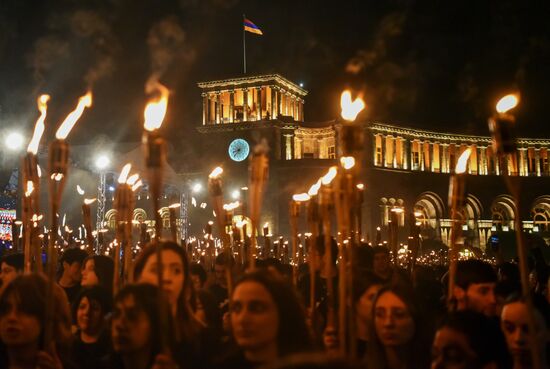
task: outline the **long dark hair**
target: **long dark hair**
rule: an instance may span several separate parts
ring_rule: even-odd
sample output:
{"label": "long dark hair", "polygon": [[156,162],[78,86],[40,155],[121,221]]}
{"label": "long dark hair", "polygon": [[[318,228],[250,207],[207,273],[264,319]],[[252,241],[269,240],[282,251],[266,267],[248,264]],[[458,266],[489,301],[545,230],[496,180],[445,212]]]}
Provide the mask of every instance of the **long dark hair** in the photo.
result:
{"label": "long dark hair", "polygon": [[245,274],[236,282],[234,291],[241,284],[247,282],[255,282],[265,287],[272,297],[278,311],[279,319],[278,335],[277,340],[279,356],[281,357],[296,353],[312,350],[312,344],[311,335],[306,323],[305,311],[296,292],[287,280],[282,278],[267,270],[260,269]]}
{"label": "long dark hair", "polygon": [[[157,287],[153,285],[144,283],[130,284],[123,287],[116,296],[114,301],[115,311],[116,315],[116,305],[131,295],[134,299],[136,307],[144,311],[150,321],[151,329],[151,362],[160,353],[163,348],[160,344],[164,341],[160,338],[162,334],[167,334],[168,343],[166,342],[172,352],[174,343],[174,333],[171,329],[166,332],[161,332],[162,326],[159,320],[159,300],[161,296]],[[172,315],[169,310],[167,304],[163,304],[167,309],[164,313],[167,325],[172,327],[173,323]]]}
{"label": "long dark hair", "polygon": [[369,333],[369,344],[367,347],[367,362],[370,369],[380,369],[387,368],[387,361],[384,348],[377,334],[374,321],[375,317],[374,310],[380,297],[385,293],[390,292],[397,296],[405,305],[414,322],[415,326],[414,333],[406,348],[409,357],[407,361],[411,366],[411,368],[426,368],[430,366],[430,346],[433,335],[433,328],[425,318],[421,311],[413,290],[408,286],[401,284],[393,284],[395,285],[385,286],[379,290],[373,302],[373,312],[370,324],[373,328]]}
{"label": "long dark hair", "polygon": [[104,255],[89,255],[82,264],[84,268],[88,260],[94,260],[94,271],[98,279],[99,285],[105,289],[112,295],[112,291],[114,272],[114,262],[112,258],[108,256]]}
{"label": "long dark hair", "polygon": [[[34,274],[22,275],[17,277],[7,285],[0,297],[0,316],[5,315],[9,310],[8,300],[13,297],[18,305],[18,310],[35,317],[40,323],[40,329],[39,344],[43,341],[44,327],[46,318],[44,305],[46,306],[48,283],[47,279],[41,274]],[[73,338],[70,330],[71,324],[71,317],[67,298],[63,290],[54,282],[53,291],[54,306],[53,313],[54,324],[53,329],[56,351],[64,362],[68,357]],[[0,344],[4,350],[6,345]]]}
{"label": "long dark hair", "polygon": [[152,256],[156,256],[157,247],[161,247],[161,251],[170,250],[176,253],[180,257],[183,267],[183,286],[181,294],[178,298],[175,320],[175,324],[177,328],[178,339],[187,342],[191,342],[196,334],[200,331],[201,325],[195,318],[191,304],[195,303],[194,292],[190,275],[189,260],[186,251],[176,243],[169,241],[163,241],[159,243],[151,243],[146,246],[137,257],[134,266],[134,277],[139,280],[148,259]]}

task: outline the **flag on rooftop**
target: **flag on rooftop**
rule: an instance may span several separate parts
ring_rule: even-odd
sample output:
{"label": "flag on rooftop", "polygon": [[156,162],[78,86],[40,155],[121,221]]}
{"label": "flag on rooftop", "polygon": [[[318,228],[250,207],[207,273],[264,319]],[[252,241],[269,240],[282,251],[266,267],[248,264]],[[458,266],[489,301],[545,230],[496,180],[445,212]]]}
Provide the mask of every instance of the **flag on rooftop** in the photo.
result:
{"label": "flag on rooftop", "polygon": [[260,35],[263,35],[262,31],[251,21],[245,18],[244,21],[244,30],[246,31]]}

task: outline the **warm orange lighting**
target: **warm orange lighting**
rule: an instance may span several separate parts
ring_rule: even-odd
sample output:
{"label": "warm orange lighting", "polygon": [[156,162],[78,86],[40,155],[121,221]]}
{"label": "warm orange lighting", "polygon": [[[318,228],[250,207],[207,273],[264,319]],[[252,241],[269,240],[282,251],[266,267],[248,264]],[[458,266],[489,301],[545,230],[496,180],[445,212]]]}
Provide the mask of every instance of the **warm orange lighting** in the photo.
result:
{"label": "warm orange lighting", "polygon": [[297,202],[302,202],[310,200],[310,196],[306,193],[301,193],[299,194],[294,194],[293,196],[293,200]]}
{"label": "warm orange lighting", "polygon": [[396,208],[392,208],[391,211],[395,213],[399,214],[404,212],[404,209],[400,207],[394,207]]}
{"label": "warm orange lighting", "polygon": [[350,156],[345,156],[340,158],[340,162],[342,167],[346,170],[348,170],[354,167],[355,165],[355,161],[354,157]]}
{"label": "warm orange lighting", "polygon": [[423,213],[419,211],[415,211],[414,214],[415,217],[420,217],[424,214]]}
{"label": "warm orange lighting", "polygon": [[514,94],[510,94],[501,98],[496,105],[496,111],[499,113],[504,113],[514,108],[518,105],[519,101],[519,99],[518,95]]}
{"label": "warm orange lighting", "polygon": [[334,167],[329,168],[328,172],[321,178],[321,181],[323,185],[329,185],[336,176],[337,174],[337,167],[333,166]]}
{"label": "warm orange lighting", "polygon": [[215,179],[223,173],[223,168],[221,167],[217,167],[210,173],[209,178]]}
{"label": "warm orange lighting", "polygon": [[96,198],[91,198],[93,199],[84,199],[84,204],[89,205],[95,202],[96,200]]}
{"label": "warm orange lighting", "polygon": [[144,111],[144,119],[145,117],[144,128],[148,131],[153,131],[161,127],[163,121],[166,114],[169,94],[169,90],[164,86],[156,81],[155,89],[159,92],[159,96],[151,100],[147,105]]}
{"label": "warm orange lighting", "polygon": [[356,185],[356,187],[357,189],[362,191],[363,189],[364,191],[364,187],[365,187],[363,183],[360,183]]}
{"label": "warm orange lighting", "polygon": [[347,90],[342,93],[341,98],[341,110],[342,108],[341,114],[342,118],[349,121],[354,121],[359,113],[365,108],[365,104],[363,100],[359,97],[352,102],[351,96],[351,92]]}
{"label": "warm orange lighting", "polygon": [[471,152],[471,148],[468,148],[462,153],[457,162],[455,169],[455,173],[460,174],[465,172]]}
{"label": "warm orange lighting", "polygon": [[139,178],[139,174],[135,173],[137,174],[134,174],[127,179],[126,182],[128,185],[132,186],[136,183]]}
{"label": "warm orange lighting", "polygon": [[50,99],[50,95],[44,94],[39,97],[37,101],[38,106],[38,110],[42,113],[36,122],[34,132],[31,140],[28,146],[27,151],[35,155],[37,154],[40,140],[45,129],[45,124],[44,124],[47,112],[47,103]]}
{"label": "warm orange lighting", "polygon": [[240,206],[239,200],[228,204],[224,204],[223,207],[223,209],[227,211],[231,211],[235,209]]}
{"label": "warm orange lighting", "polygon": [[52,174],[50,178],[53,180],[58,182],[62,180],[64,176],[62,173],[56,173]]}
{"label": "warm orange lighting", "polygon": [[122,184],[126,183],[127,178],[129,173],[131,169],[131,164],[129,163],[127,163],[123,168],[118,179],[118,183]]}
{"label": "warm orange lighting", "polygon": [[169,204],[169,208],[173,208],[174,209],[179,208],[181,204],[179,203],[174,203],[170,205]]}
{"label": "warm orange lighting", "polygon": [[79,100],[76,108],[66,117],[64,121],[58,129],[56,133],[56,139],[66,139],[71,130],[82,115],[85,108],[88,108],[92,106],[92,94],[90,90],[86,95],[82,96]]}

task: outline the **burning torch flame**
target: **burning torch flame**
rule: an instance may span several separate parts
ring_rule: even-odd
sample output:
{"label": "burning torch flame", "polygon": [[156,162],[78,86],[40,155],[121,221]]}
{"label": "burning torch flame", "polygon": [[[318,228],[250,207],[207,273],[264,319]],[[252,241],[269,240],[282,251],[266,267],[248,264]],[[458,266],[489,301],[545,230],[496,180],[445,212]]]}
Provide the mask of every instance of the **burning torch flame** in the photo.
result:
{"label": "burning torch flame", "polygon": [[365,104],[363,100],[359,97],[353,101],[351,99],[351,92],[347,90],[342,93],[341,98],[341,110],[342,108],[341,114],[342,118],[349,121],[354,121],[359,113],[365,108]]}
{"label": "burning torch flame", "polygon": [[513,94],[509,94],[501,98],[496,105],[496,109],[498,113],[504,113],[514,108],[518,105],[519,101],[519,97],[517,95]]}
{"label": "burning torch flame", "polygon": [[355,161],[354,157],[350,156],[346,157],[342,157],[340,158],[340,162],[342,166],[345,170],[348,170],[354,167],[355,165]]}
{"label": "burning torch flame", "polygon": [[321,179],[322,184],[325,185],[329,185],[336,176],[337,174],[337,167],[334,166],[329,169],[329,170]]}
{"label": "burning torch flame", "polygon": [[170,205],[169,204],[169,208],[175,208],[173,209],[178,208],[180,207],[180,203],[174,203]]}
{"label": "burning torch flame", "polygon": [[41,114],[37,121],[35,125],[35,129],[31,140],[26,151],[35,155],[38,154],[37,153],[40,140],[45,129],[44,121],[45,121],[47,110],[47,103],[50,99],[50,95],[44,94],[39,97],[37,101],[38,106],[38,110],[39,110]]}
{"label": "burning torch flame", "polygon": [[307,193],[301,193],[299,194],[294,194],[292,198],[293,198],[293,200],[297,202],[302,202],[307,201],[311,198],[310,197]]}
{"label": "burning torch flame", "polygon": [[223,205],[223,209],[227,211],[231,211],[235,209],[240,206],[239,200],[235,202],[229,203],[230,204],[225,204]]}
{"label": "burning torch flame", "polygon": [[127,178],[129,173],[131,169],[131,164],[129,163],[127,163],[123,168],[118,179],[118,183],[122,184],[126,183]]}
{"label": "burning torch flame", "polygon": [[37,173],[39,178],[41,178],[42,174],[42,172],[40,167],[37,163]]}
{"label": "burning torch flame", "polygon": [[27,181],[27,189],[25,193],[25,197],[29,197],[32,193],[34,190],[34,185],[32,181]]}
{"label": "burning torch flame", "polygon": [[169,91],[166,87],[161,84],[157,82],[156,84],[156,88],[161,95],[151,100],[147,105],[144,111],[144,119],[145,117],[144,128],[148,131],[153,131],[161,127],[163,121],[166,114],[168,101]]}
{"label": "burning torch flame", "polygon": [[84,195],[85,193],[85,191],[78,185],[77,184],[76,188],[79,195]]}
{"label": "burning torch flame", "polygon": [[141,179],[139,179],[132,187],[132,191],[134,192],[138,189],[143,185],[143,183]]}
{"label": "burning torch flame", "polygon": [[132,186],[137,182],[139,178],[139,174],[135,173],[137,174],[134,174],[127,179],[126,182],[128,185]]}
{"label": "burning torch flame", "polygon": [[64,121],[58,129],[56,133],[56,139],[66,139],[69,133],[83,113],[84,109],[92,106],[92,94],[90,90],[86,95],[82,96],[79,100],[76,108],[66,117]]}
{"label": "burning torch flame", "polygon": [[312,185],[308,191],[308,195],[311,197],[317,195],[321,185],[321,179],[319,179],[316,183]]}
{"label": "burning torch flame", "polygon": [[210,173],[209,178],[215,179],[216,178],[223,173],[223,168],[219,167],[217,167]]}
{"label": "burning torch flame", "polygon": [[362,183],[360,183],[356,185],[356,188],[361,191],[364,190],[364,184]]}
{"label": "burning torch flame", "polygon": [[84,204],[89,205],[95,202],[96,200],[96,198],[91,198],[93,199],[84,199]]}
{"label": "burning torch flame", "polygon": [[455,173],[460,174],[464,173],[466,170],[467,164],[471,153],[471,149],[469,148],[462,153],[457,162],[455,169]]}

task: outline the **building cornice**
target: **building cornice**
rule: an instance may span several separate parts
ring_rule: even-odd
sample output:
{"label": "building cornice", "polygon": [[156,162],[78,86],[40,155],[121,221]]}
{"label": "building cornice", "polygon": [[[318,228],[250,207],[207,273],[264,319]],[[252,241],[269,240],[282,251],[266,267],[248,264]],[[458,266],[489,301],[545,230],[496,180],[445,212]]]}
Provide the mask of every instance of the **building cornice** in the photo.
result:
{"label": "building cornice", "polygon": [[270,74],[268,75],[250,76],[227,79],[222,80],[199,82],[198,87],[202,89],[210,89],[223,88],[230,89],[239,86],[248,86],[261,83],[262,84],[271,83],[275,82],[284,87],[289,91],[291,91],[301,97],[305,97],[308,93],[308,92],[294,83],[278,74]]}
{"label": "building cornice", "polygon": [[263,121],[249,122],[236,123],[214,124],[203,125],[196,127],[197,131],[201,133],[220,132],[224,132],[241,131],[257,129],[274,128],[296,130],[300,125],[276,120],[271,120],[267,121]]}

